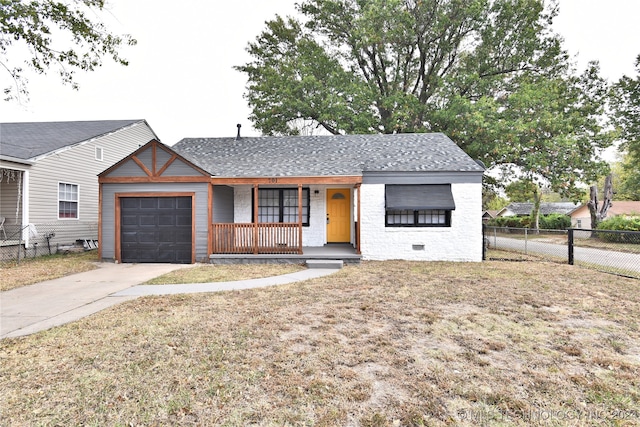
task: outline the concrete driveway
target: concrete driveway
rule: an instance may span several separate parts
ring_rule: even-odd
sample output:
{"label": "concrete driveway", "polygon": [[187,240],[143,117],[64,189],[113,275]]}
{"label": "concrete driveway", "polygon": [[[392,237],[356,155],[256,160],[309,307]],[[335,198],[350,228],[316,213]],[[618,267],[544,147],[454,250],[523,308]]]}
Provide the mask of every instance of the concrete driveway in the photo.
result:
{"label": "concrete driveway", "polygon": [[30,334],[79,319],[124,301],[147,295],[166,295],[182,293],[198,293],[245,289],[277,285],[307,280],[331,274],[342,267],[342,261],[324,261],[306,269],[292,273],[278,276],[228,282],[164,285],[138,285],[156,277],[181,268],[187,268],[191,265],[161,264],[122,264],[100,263],[98,269],[7,291],[0,293],[0,338],[16,337]]}
{"label": "concrete driveway", "polygon": [[115,297],[109,297],[110,295],[177,269],[188,267],[190,265],[164,264],[127,264],[99,263],[97,269],[6,291],[0,293],[0,338],[22,336],[63,324],[97,312],[108,307],[136,297],[126,295]]}

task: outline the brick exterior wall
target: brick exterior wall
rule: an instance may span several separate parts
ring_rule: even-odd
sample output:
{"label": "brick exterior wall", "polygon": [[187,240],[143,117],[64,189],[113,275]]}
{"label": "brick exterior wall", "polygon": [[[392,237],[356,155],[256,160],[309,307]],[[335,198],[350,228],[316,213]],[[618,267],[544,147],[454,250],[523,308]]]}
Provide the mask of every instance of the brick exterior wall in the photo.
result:
{"label": "brick exterior wall", "polygon": [[482,261],[482,235],[481,184],[452,184],[452,192],[456,207],[452,213],[451,227],[425,227],[421,228],[397,227],[385,227],[385,184],[363,184],[361,188],[362,193],[361,204],[361,248],[364,260],[379,260],[396,259],[430,261]]}

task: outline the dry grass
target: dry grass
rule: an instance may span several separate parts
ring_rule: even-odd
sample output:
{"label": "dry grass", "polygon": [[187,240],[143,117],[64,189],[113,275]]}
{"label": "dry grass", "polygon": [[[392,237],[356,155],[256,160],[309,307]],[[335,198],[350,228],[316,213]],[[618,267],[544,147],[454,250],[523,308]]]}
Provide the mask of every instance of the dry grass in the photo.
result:
{"label": "dry grass", "polygon": [[145,283],[155,285],[167,284],[200,283],[219,282],[254,279],[273,276],[296,272],[305,269],[304,265],[293,264],[250,264],[220,265],[204,264],[188,268],[177,270],[153,279]]}
{"label": "dry grass", "polygon": [[31,336],[0,341],[0,405],[3,425],[259,425],[370,426],[471,425],[640,425],[640,282],[559,264],[522,262],[451,263],[365,262],[321,279],[276,287],[214,294],[143,298],[125,303],[83,320]]}
{"label": "dry grass", "polygon": [[91,270],[97,268],[94,263],[98,261],[97,250],[79,253],[50,255],[38,257],[34,259],[23,259],[18,263],[14,261],[0,263],[0,291],[5,291],[11,289],[61,277],[72,274]]}

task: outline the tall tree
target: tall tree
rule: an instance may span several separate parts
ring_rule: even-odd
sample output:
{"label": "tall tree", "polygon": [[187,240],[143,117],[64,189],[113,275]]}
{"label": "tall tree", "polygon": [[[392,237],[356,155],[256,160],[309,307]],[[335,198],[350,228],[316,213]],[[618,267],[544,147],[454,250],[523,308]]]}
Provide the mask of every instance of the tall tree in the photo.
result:
{"label": "tall tree", "polygon": [[333,133],[445,132],[473,157],[480,158],[489,166],[508,164],[517,166],[532,177],[548,182],[554,190],[576,198],[580,191],[578,182],[592,182],[607,166],[594,160],[598,151],[611,143],[599,120],[607,87],[593,63],[582,76],[575,76],[567,54],[561,48],[561,41],[550,29],[557,10],[554,2],[545,10],[544,0],[305,0],[298,7],[302,19],[276,17],[247,49],[253,60],[237,68],[248,75],[247,99],[251,107],[253,125],[267,134],[297,134],[300,119]]}
{"label": "tall tree", "polygon": [[[136,40],[129,35],[115,35],[109,32],[104,24],[96,18],[98,12],[105,8],[105,0],[80,0],[66,1],[44,0],[0,0],[0,68],[5,70],[8,80],[3,86],[5,101],[28,96],[28,83],[23,66],[27,67],[42,75],[53,68],[58,72],[63,83],[68,84],[77,89],[78,85],[74,78],[77,70],[92,71],[101,66],[104,57],[109,57],[118,64],[127,65],[127,61],[120,56],[119,50],[123,45],[136,45]],[[17,52],[27,52],[24,61],[18,59],[21,55]]]}
{"label": "tall tree", "polygon": [[613,113],[614,121],[619,131],[622,144],[620,150],[623,155],[620,174],[616,177],[621,179],[616,190],[620,192],[620,196],[632,200],[640,200],[640,55],[638,55],[635,62],[637,74],[635,78],[624,76],[612,87],[610,103]]}

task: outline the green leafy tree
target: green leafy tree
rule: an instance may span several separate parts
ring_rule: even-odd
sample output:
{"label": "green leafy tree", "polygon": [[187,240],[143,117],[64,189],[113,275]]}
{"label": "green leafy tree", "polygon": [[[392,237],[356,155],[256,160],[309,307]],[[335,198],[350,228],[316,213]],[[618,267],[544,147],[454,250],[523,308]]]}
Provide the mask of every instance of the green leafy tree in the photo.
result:
{"label": "green leafy tree", "polygon": [[[129,35],[118,36],[109,32],[104,24],[96,19],[97,13],[105,7],[105,0],[78,0],[67,2],[51,0],[0,0],[0,68],[4,69],[8,82],[3,84],[5,100],[17,99],[28,96],[28,83],[24,67],[31,69],[40,74],[44,74],[51,69],[57,70],[63,83],[69,84],[76,90],[78,86],[74,78],[77,70],[92,71],[101,66],[105,57],[109,57],[118,64],[127,65],[127,61],[119,55],[119,50],[123,45],[136,45],[136,40]],[[19,52],[27,52],[28,57],[24,62],[14,59],[21,56]]]}
{"label": "green leafy tree", "polygon": [[618,129],[622,143],[620,149],[623,154],[623,158],[620,164],[621,168],[618,172],[616,186],[616,199],[640,200],[640,55],[637,56],[635,63],[637,74],[635,78],[624,76],[612,87],[610,103],[613,114],[614,122]]}
{"label": "green leafy tree", "polygon": [[640,159],[627,152],[623,152],[619,161],[613,164],[612,168],[614,183],[614,200],[629,200],[640,201]]}
{"label": "green leafy tree", "polygon": [[576,75],[558,37],[550,29],[557,10],[554,1],[546,8],[543,0],[304,0],[298,7],[301,19],[276,17],[247,49],[253,60],[237,68],[248,76],[246,97],[252,110],[253,125],[266,134],[298,134],[300,121],[333,133],[445,132],[472,157],[483,160],[488,166],[514,165],[530,179],[544,182],[565,196],[578,197],[580,182],[591,182],[606,171],[606,164],[595,160],[597,152],[611,144],[611,137],[603,131],[601,120],[607,85],[600,77],[597,64],[591,64],[583,75]]}

